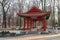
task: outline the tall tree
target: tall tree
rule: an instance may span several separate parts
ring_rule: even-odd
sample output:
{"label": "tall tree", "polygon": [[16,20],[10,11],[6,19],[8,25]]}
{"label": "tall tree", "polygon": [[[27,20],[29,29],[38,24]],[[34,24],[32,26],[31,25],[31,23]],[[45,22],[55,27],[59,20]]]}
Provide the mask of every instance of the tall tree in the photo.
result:
{"label": "tall tree", "polygon": [[2,27],[5,28],[6,28],[6,13],[8,12],[11,2],[8,1],[10,0],[4,0],[0,1],[0,3],[2,8],[3,16],[3,23]]}
{"label": "tall tree", "polygon": [[15,2],[17,3],[13,3],[11,7],[9,9],[9,13],[11,14],[8,14],[9,16],[8,15],[9,19],[8,17],[9,21],[8,19],[9,23],[8,26],[10,26],[10,18],[12,21],[12,26],[15,26],[16,28],[16,25],[20,26],[19,28],[21,28],[21,18],[22,17],[18,17],[17,13],[20,12],[21,12],[22,8],[21,6],[22,6],[20,2]]}

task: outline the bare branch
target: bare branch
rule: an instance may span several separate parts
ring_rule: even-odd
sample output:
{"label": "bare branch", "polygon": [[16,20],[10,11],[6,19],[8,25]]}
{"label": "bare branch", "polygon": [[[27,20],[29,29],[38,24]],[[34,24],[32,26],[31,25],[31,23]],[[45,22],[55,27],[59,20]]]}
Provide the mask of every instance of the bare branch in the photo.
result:
{"label": "bare branch", "polygon": [[8,0],[6,3],[5,1],[4,8],[9,2]]}
{"label": "bare branch", "polygon": [[8,0],[3,0],[2,3],[6,2]]}
{"label": "bare branch", "polygon": [[2,4],[2,2],[0,1],[1,6]]}
{"label": "bare branch", "polygon": [[10,4],[11,4],[10,2],[6,11],[7,14],[9,7],[10,9]]}
{"label": "bare branch", "polygon": [[1,0],[0,3],[2,3]]}

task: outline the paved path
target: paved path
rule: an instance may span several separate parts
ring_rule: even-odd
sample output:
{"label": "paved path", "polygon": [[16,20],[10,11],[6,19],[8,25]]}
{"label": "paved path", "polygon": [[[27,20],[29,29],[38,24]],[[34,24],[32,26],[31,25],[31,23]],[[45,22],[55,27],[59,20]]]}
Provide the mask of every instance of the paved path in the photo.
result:
{"label": "paved path", "polygon": [[20,36],[14,37],[8,37],[0,38],[0,40],[60,40],[60,34],[56,34],[50,35],[52,34],[48,35],[41,35],[31,34],[29,35]]}
{"label": "paved path", "polygon": [[32,40],[60,40],[60,36],[56,37],[55,37],[43,38],[31,39]]}

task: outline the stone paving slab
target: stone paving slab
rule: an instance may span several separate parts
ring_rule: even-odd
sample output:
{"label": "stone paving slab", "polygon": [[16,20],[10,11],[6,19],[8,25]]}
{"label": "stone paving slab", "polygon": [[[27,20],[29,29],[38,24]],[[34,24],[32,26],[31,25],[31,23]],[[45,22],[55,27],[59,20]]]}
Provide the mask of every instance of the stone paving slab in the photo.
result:
{"label": "stone paving slab", "polygon": [[41,39],[42,38],[36,39],[31,39],[34,40],[60,40],[60,35],[59,37],[55,37],[47,38],[43,38]]}

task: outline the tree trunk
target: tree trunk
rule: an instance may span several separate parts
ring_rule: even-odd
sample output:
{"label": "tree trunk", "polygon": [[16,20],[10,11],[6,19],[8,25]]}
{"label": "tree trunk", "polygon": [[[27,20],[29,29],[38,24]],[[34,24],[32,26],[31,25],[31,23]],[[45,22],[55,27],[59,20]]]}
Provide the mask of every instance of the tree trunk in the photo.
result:
{"label": "tree trunk", "polygon": [[6,28],[6,13],[4,9],[4,6],[3,9],[3,26],[1,27]]}
{"label": "tree trunk", "polygon": [[10,28],[10,16],[8,19],[8,25]]}

